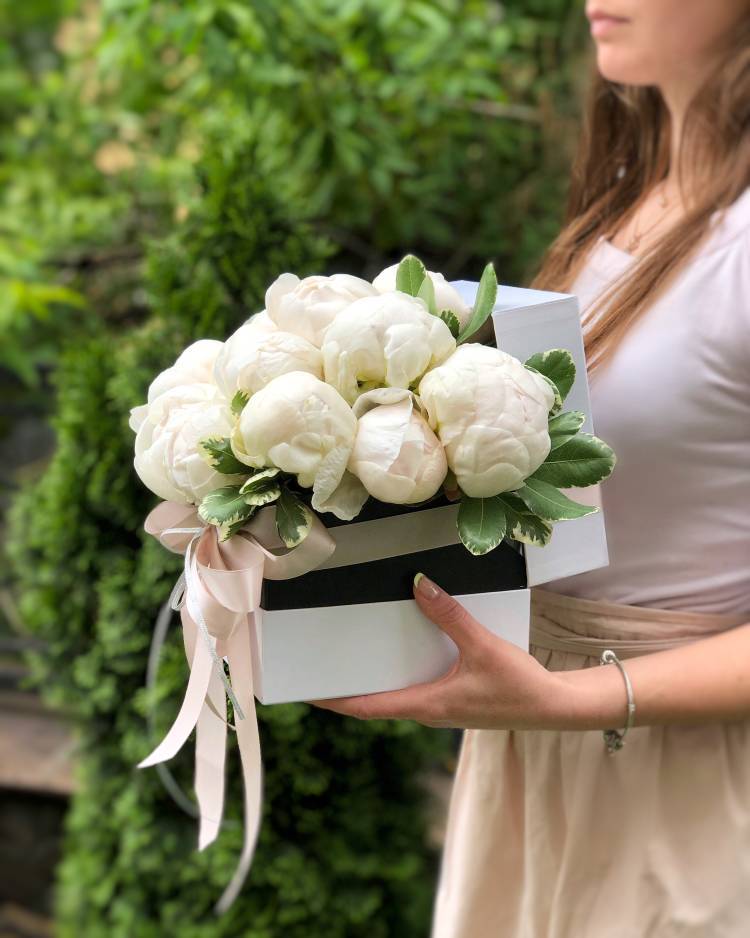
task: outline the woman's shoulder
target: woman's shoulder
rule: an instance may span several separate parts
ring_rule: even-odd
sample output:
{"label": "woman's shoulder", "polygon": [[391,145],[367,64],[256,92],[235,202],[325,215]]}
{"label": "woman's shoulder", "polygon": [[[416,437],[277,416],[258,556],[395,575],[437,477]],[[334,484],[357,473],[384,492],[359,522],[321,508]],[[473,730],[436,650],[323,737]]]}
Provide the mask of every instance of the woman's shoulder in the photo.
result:
{"label": "woman's shoulder", "polygon": [[[750,296],[750,185],[734,202],[711,215],[709,229],[690,259],[685,262],[675,274],[667,293],[687,287],[691,290],[710,289],[715,294],[718,288],[717,277],[732,296]],[[638,262],[638,257],[615,245],[602,233],[591,247],[571,289],[579,298],[582,310],[592,303],[610,287],[621,281]],[[750,303],[743,300],[742,305],[746,306],[750,317]]]}

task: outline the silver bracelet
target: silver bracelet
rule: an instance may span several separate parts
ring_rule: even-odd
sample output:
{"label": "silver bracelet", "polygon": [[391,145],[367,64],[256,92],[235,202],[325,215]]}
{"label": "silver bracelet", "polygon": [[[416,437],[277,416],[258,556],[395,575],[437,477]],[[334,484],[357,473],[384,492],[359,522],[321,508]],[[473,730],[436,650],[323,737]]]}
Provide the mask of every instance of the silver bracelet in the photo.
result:
{"label": "silver bracelet", "polygon": [[602,731],[610,755],[623,747],[625,735],[633,724],[635,715],[635,705],[632,684],[621,662],[617,657],[614,651],[606,648],[602,653],[600,659],[600,665],[613,663],[617,666],[624,679],[627,695],[627,717],[625,726],[623,730],[609,729]]}

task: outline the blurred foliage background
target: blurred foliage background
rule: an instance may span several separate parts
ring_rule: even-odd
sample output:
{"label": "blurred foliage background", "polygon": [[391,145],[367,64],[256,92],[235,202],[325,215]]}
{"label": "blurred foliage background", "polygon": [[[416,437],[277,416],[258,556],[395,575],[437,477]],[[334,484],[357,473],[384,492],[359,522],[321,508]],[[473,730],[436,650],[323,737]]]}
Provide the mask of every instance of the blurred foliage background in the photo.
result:
{"label": "blurred foliage background", "polygon": [[[80,787],[72,805],[57,897],[58,930],[64,938],[240,935],[249,938],[393,938],[426,934],[439,857],[426,841],[421,769],[453,763],[455,736],[410,722],[347,720],[302,704],[258,708],[266,767],[266,815],[250,883],[230,913],[217,922],[210,913],[240,849],[240,791],[233,789],[229,822],[217,845],[201,856],[194,851],[195,824],[170,801],[155,773],[132,770],[151,745],[145,716],[155,710],[158,727],[166,727],[184,687],[185,667],[178,635],[172,635],[156,701],[142,692],[151,625],[180,565],[141,531],[153,499],[133,474],[128,410],[143,399],[150,379],[196,337],[222,338],[263,305],[264,288],[279,274],[345,271],[369,277],[410,250],[450,278],[475,275],[492,258],[503,283],[524,283],[559,226],[586,67],[583,4],[574,0],[105,0],[0,0],[0,448],[5,516],[3,606],[6,620],[42,644],[29,657],[33,679],[78,725],[81,742]],[[25,432],[31,419],[46,428],[36,453]],[[174,769],[189,789],[190,753]]]}

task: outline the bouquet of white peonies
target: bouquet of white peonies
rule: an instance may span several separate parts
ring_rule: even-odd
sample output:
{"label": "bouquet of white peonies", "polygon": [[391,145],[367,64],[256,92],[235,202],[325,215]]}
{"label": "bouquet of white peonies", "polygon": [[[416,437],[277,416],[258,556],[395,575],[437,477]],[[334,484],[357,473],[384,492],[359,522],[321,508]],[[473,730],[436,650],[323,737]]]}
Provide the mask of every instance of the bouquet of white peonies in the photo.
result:
{"label": "bouquet of white peonies", "polygon": [[439,273],[428,271],[415,256],[408,256],[370,282],[346,274],[300,278],[285,272],[267,289],[265,309],[252,317],[224,342],[199,339],[151,383],[146,404],[133,408],[129,424],[136,433],[134,466],[143,483],[163,499],[197,506],[201,519],[218,528],[222,541],[242,531],[261,507],[274,505],[278,535],[289,549],[298,546],[310,532],[314,513],[329,512],[345,522],[355,519],[369,498],[394,505],[419,506],[444,493],[459,499],[458,528],[462,542],[474,555],[485,554],[506,538],[542,546],[551,538],[553,523],[599,510],[570,500],[560,489],[592,485],[609,476],[615,464],[614,452],[596,436],[580,432],[585,414],[561,409],[576,374],[573,359],[564,348],[541,351],[524,362],[492,346],[471,342],[496,305],[497,282],[492,264],[485,267],[473,309]]}
{"label": "bouquet of white peonies", "polygon": [[[419,615],[410,586],[416,562],[438,570],[441,583],[509,632],[517,626],[528,636],[528,593],[516,542],[545,546],[555,523],[599,510],[573,501],[561,489],[594,485],[612,473],[615,453],[597,437],[580,431],[586,414],[561,408],[575,378],[574,358],[565,348],[540,351],[524,362],[498,348],[474,341],[496,305],[497,282],[492,265],[486,265],[471,309],[441,274],[428,271],[416,257],[408,256],[370,282],[348,275],[298,277],[285,272],[267,289],[265,306],[225,341],[197,340],[149,385],[147,402],[131,410],[136,473],[162,501],[146,518],[145,530],[184,559],[184,569],[155,628],[148,682],[152,685],[170,608],[180,611],[190,674],[183,702],[170,731],[139,767],[163,764],[196,732],[195,794],[199,805],[201,850],[217,837],[223,813],[227,699],[231,700],[244,780],[245,838],[239,865],[216,910],[230,907],[251,865],[262,812],[262,766],[255,703],[302,700],[401,687],[443,672],[450,652],[435,626]],[[505,557],[484,558],[506,538]]]}

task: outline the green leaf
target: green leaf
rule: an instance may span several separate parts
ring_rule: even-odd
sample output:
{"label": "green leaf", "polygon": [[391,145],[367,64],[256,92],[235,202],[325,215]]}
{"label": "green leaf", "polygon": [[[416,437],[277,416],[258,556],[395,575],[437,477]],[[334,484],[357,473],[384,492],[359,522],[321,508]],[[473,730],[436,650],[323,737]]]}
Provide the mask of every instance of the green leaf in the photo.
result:
{"label": "green leaf", "polygon": [[537,374],[545,381],[552,391],[554,395],[554,401],[548,413],[554,415],[561,411],[563,404],[563,399],[557,386],[550,378],[540,372],[535,368],[526,364],[525,365],[526,369]]}
{"label": "green leaf", "polygon": [[412,296],[418,296],[421,285],[426,276],[426,269],[423,263],[413,255],[407,255],[400,263],[397,270],[396,281],[396,289]]}
{"label": "green leaf", "polygon": [[464,329],[458,336],[458,342],[462,343],[479,329],[485,322],[491,314],[496,301],[498,285],[493,263],[488,263],[485,268],[481,277],[471,317]]}
{"label": "green leaf", "polygon": [[505,536],[507,524],[504,508],[498,497],[484,498],[474,498],[464,495],[460,503],[457,522],[460,540],[473,555],[479,556],[487,553],[499,545]]}
{"label": "green leaf", "polygon": [[599,482],[610,475],[616,463],[616,457],[612,449],[600,439],[588,433],[579,433],[550,453],[544,463],[525,480],[526,484],[532,479],[537,479],[560,488],[583,487]]}
{"label": "green leaf", "polygon": [[250,514],[243,518],[231,523],[227,524],[218,525],[219,539],[222,542],[227,540],[241,530],[254,513],[256,508],[252,508]]}
{"label": "green leaf", "polygon": [[233,413],[237,416],[242,412],[249,399],[249,395],[242,389],[238,389],[232,399],[230,407]]}
{"label": "green leaf", "polygon": [[519,498],[524,502],[528,509],[542,519],[551,522],[574,519],[596,512],[598,507],[583,505],[571,500],[554,486],[546,482],[533,478],[528,478],[522,487],[515,491]]}
{"label": "green leaf", "polygon": [[275,481],[281,470],[274,467],[272,468],[264,469],[256,472],[248,478],[240,488],[240,492],[242,495],[276,485]]}
{"label": "green leaf", "polygon": [[454,338],[457,339],[460,331],[460,323],[456,315],[450,309],[445,309],[439,312],[439,318],[444,322],[445,322]]}
{"label": "green leaf", "polygon": [[529,510],[524,502],[514,494],[508,491],[497,496],[503,505],[507,520],[507,536],[521,542],[538,546],[544,546],[550,541],[552,534],[552,526]]}
{"label": "green leaf", "polygon": [[416,296],[424,300],[430,313],[434,315],[438,315],[435,294],[434,285],[429,275],[425,274],[421,285]]}
{"label": "green leaf", "polygon": [[248,474],[249,467],[240,462],[233,453],[229,438],[210,438],[199,442],[199,451],[212,467],[219,472],[225,474]]}
{"label": "green leaf", "polygon": [[566,442],[578,432],[585,420],[585,413],[577,411],[568,411],[557,415],[549,419],[548,424],[548,429],[551,441],[551,451],[557,448]]}
{"label": "green leaf", "polygon": [[274,502],[279,498],[282,490],[279,485],[273,485],[266,487],[261,487],[243,495],[248,504],[258,507]]}
{"label": "green leaf", "polygon": [[574,361],[569,351],[565,349],[552,349],[544,352],[536,353],[525,362],[526,367],[530,367],[544,375],[556,386],[563,401],[569,392],[574,382],[576,374],[576,369]]}
{"label": "green leaf", "polygon": [[246,520],[254,513],[255,508],[247,503],[245,496],[241,495],[238,486],[226,486],[207,493],[198,509],[199,516],[208,523],[219,525],[228,525],[241,520]]}
{"label": "green leaf", "polygon": [[297,546],[306,538],[312,526],[314,516],[311,510],[298,498],[287,489],[283,487],[276,505],[276,523],[279,536],[286,546],[290,548]]}

